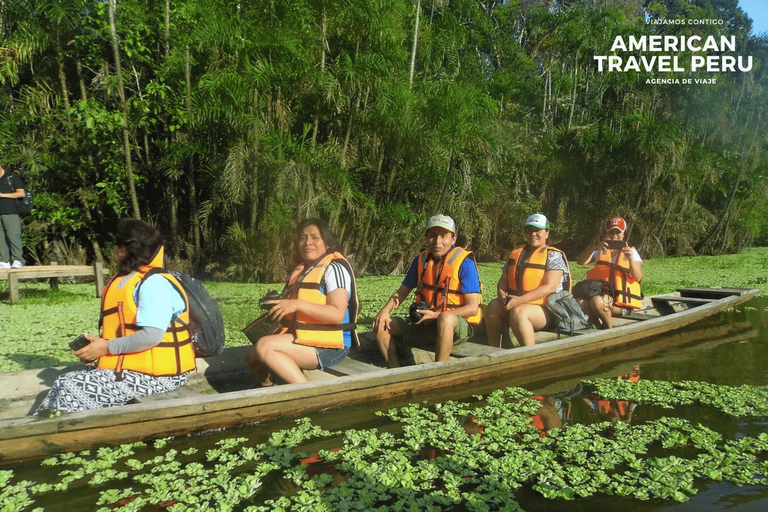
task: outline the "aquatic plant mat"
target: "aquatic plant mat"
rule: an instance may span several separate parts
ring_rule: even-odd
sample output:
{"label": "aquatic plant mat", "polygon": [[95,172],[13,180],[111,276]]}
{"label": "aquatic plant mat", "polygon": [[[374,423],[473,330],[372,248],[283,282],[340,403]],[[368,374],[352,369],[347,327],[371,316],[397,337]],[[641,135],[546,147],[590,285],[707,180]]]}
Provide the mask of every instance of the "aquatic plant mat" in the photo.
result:
{"label": "aquatic plant mat", "polygon": [[[697,417],[716,417],[727,421],[756,422],[768,415],[768,386],[727,387],[695,382],[601,380],[587,381],[575,392],[536,398],[522,388],[507,388],[463,402],[448,402],[430,407],[418,403],[379,414],[391,420],[380,428],[328,431],[303,418],[292,428],[273,433],[266,442],[257,444],[244,437],[225,438],[206,450],[190,447],[178,451],[169,439],[59,455],[35,463],[35,481],[17,477],[12,469],[0,470],[0,503],[4,512],[54,510],[186,511],[191,510],[243,511],[319,510],[508,511],[525,510],[517,496],[523,494],[562,507],[566,501],[602,496],[633,500],[687,501],[706,482],[723,481],[739,485],[764,484],[767,471],[768,436],[761,427],[753,429],[757,435],[728,438],[711,427],[681,417],[698,408]],[[533,426],[535,415],[545,416],[545,409],[556,410],[569,426],[546,430]],[[581,420],[561,412],[600,402]],[[614,406],[614,417],[605,411],[606,404]]]}

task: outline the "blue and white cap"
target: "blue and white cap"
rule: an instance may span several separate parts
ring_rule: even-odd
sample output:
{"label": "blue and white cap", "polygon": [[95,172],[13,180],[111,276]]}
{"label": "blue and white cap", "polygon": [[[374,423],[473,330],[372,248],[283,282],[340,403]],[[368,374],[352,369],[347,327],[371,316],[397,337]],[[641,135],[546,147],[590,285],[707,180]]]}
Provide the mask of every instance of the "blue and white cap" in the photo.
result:
{"label": "blue and white cap", "polygon": [[526,220],[524,227],[532,226],[541,229],[550,230],[550,223],[544,214],[537,213],[529,216]]}

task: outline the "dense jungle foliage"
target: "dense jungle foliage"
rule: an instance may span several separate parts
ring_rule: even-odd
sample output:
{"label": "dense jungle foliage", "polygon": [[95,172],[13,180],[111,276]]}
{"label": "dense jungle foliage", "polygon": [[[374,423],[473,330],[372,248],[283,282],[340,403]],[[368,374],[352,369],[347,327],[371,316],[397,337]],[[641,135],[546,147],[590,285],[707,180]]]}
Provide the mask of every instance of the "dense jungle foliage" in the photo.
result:
{"label": "dense jungle foliage", "polygon": [[[751,22],[734,0],[508,0],[3,0],[0,52],[0,156],[7,167],[18,170],[36,194],[37,209],[25,224],[29,260],[69,263],[105,257],[116,218],[133,215],[153,222],[167,235],[170,251],[196,271],[223,278],[265,281],[281,280],[289,264],[291,231],[297,220],[314,214],[326,218],[341,237],[360,274],[400,272],[419,246],[425,217],[439,211],[455,217],[482,260],[498,260],[520,241],[522,219],[541,210],[554,222],[553,241],[572,254],[597,236],[602,218],[618,212],[631,222],[630,239],[647,256],[729,253],[768,240],[766,169],[768,85],[768,38],[751,33]],[[735,35],[739,54],[754,58],[750,72],[700,73],[718,82],[712,85],[662,85],[645,83],[665,73],[598,72],[593,55],[608,55],[615,35]],[[678,18],[725,20],[722,25],[659,25],[645,21]]]}

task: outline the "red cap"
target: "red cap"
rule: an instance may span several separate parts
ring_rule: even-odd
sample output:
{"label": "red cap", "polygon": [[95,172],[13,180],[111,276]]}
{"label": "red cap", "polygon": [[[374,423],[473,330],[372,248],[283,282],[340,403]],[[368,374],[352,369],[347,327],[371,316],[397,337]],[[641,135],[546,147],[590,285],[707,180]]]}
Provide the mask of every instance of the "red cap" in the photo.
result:
{"label": "red cap", "polygon": [[613,216],[606,222],[605,226],[605,230],[609,231],[612,229],[617,229],[623,233],[627,230],[627,225],[626,220],[619,216]]}

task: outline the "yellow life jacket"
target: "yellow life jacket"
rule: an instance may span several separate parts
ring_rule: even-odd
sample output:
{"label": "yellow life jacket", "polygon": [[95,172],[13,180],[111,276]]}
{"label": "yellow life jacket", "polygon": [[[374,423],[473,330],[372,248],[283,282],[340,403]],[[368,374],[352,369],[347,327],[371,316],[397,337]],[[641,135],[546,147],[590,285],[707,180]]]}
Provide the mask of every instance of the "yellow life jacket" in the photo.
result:
{"label": "yellow life jacket", "polygon": [[[544,282],[547,261],[549,252],[554,251],[561,253],[569,271],[569,266],[567,258],[564,252],[552,246],[545,246],[532,251],[525,251],[527,243],[511,251],[508,260],[507,270],[508,276],[508,290],[518,297],[541,286]],[[571,288],[570,271],[564,274],[563,289],[570,292]],[[536,305],[544,305],[546,301],[546,296],[528,303]]]}
{"label": "yellow life jacket", "polygon": [[642,299],[641,284],[632,277],[630,269],[630,262],[626,257],[623,252],[619,251],[617,261],[613,263],[611,251],[603,249],[599,252],[599,256],[595,265],[586,274],[587,279],[598,279],[606,282],[614,289],[614,304],[621,307],[626,307],[634,309],[642,309]]}
{"label": "yellow life jacket", "polygon": [[[185,309],[180,315],[174,316],[168,326],[162,341],[154,347],[138,352],[103,356],[99,359],[98,369],[114,369],[118,375],[124,370],[131,370],[155,376],[173,376],[195,369],[195,356],[188,326],[189,322],[189,300],[182,286],[172,275],[163,272],[162,276],[167,279],[181,295],[185,304]],[[113,278],[106,287],[103,294],[100,320],[102,337],[108,340],[132,334],[140,329],[136,324],[138,307],[134,298],[134,291],[151,268],[163,268],[163,248],[161,247],[149,265],[142,266],[139,271],[125,276],[119,275]]]}
{"label": "yellow life jacket", "polygon": [[[465,294],[462,293],[459,272],[462,263],[468,258],[474,261],[473,253],[460,247],[453,247],[443,258],[438,261],[431,257],[429,251],[424,251],[419,254],[419,273],[416,291],[416,302],[425,302],[433,311],[440,312],[460,307],[465,305]],[[472,324],[479,324],[482,319],[482,309],[478,303],[478,312],[466,320]],[[482,287],[481,289],[479,303],[482,303]]]}
{"label": "yellow life jacket", "polygon": [[313,304],[324,305],[328,304],[327,295],[320,291],[322,279],[328,267],[333,261],[337,261],[347,269],[352,279],[352,293],[349,299],[348,307],[349,313],[349,322],[342,324],[329,323],[320,321],[302,312],[297,312],[289,322],[290,327],[283,329],[283,332],[292,331],[298,344],[322,348],[334,348],[339,349],[344,347],[343,335],[345,331],[351,331],[353,346],[359,346],[359,341],[356,329],[356,324],[359,307],[355,277],[350,264],[339,252],[326,254],[308,266],[301,264],[292,272],[286,286],[286,298],[302,300]]}

